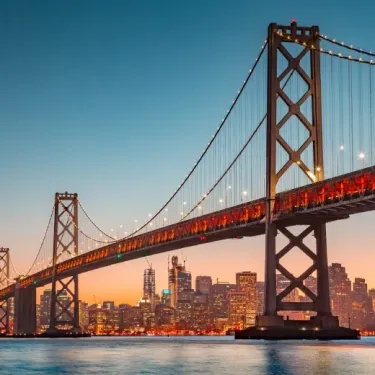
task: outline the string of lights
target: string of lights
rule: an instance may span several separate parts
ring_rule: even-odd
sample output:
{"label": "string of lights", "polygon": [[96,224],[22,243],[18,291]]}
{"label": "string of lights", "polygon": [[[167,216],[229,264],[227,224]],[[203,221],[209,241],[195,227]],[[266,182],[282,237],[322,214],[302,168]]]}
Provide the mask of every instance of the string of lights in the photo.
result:
{"label": "string of lights", "polygon": [[370,56],[374,56],[375,58],[375,53],[374,53],[371,51],[367,51],[363,49],[355,47],[351,43],[350,45],[343,42],[340,42],[336,41],[336,39],[329,38],[328,36],[324,35],[319,35],[319,36],[322,40],[327,41],[331,43],[347,49],[352,50],[356,52]]}
{"label": "string of lights", "polygon": [[[104,241],[95,239],[88,235],[79,228],[73,220],[71,222],[78,231],[85,237],[90,240],[94,241],[98,243],[104,243],[106,244],[116,242],[117,240],[109,236],[108,237],[112,238],[112,241]],[[60,205],[64,208],[65,208],[65,206],[59,201]],[[90,222],[92,222],[91,219]],[[97,225],[96,228],[98,228]]]}
{"label": "string of lights", "polygon": [[255,70],[264,52],[266,45],[267,47],[268,40],[265,40],[264,44],[261,47],[261,51],[255,59],[255,61],[241,87],[238,91],[235,98],[232,103],[225,116],[222,120],[219,126],[203,151],[201,155],[195,163],[190,171],[175,191],[162,207],[147,221],[142,225],[128,235],[123,238],[128,238],[134,235],[142,230],[155,220],[156,217],[166,209],[168,205],[178,193],[189,179],[196,169],[201,161],[207,153],[210,148],[226,123],[228,118],[245,88],[247,84]]}
{"label": "string of lights", "polygon": [[55,209],[55,205],[54,204],[49,218],[49,219],[47,227],[44,234],[42,242],[40,246],[37,254],[34,260],[34,261],[27,272],[25,276],[28,276],[30,273],[32,269],[37,262],[37,260],[40,254],[44,244],[47,234],[49,228],[51,224],[53,215]]}
{"label": "string of lights", "polygon": [[[201,199],[180,221],[182,221],[185,219],[193,212],[203,203],[219,184],[235,164],[254,137],[257,133],[260,128],[263,124],[267,117],[267,112],[260,121],[243,146],[240,151],[218,180],[211,188]],[[292,70],[282,87],[282,91],[286,87],[289,81],[292,77],[295,71],[296,70]]]}
{"label": "string of lights", "polygon": [[78,203],[80,207],[83,211],[86,216],[89,220],[95,227],[98,230],[103,234],[114,241],[117,240],[102,230],[93,220],[89,215],[83,206],[80,200],[78,198]]}
{"label": "string of lights", "polygon": [[375,60],[366,60],[360,57],[354,57],[351,55],[345,55],[341,53],[337,53],[331,50],[327,50],[323,48],[318,48],[314,45],[309,45],[308,46],[306,42],[299,41],[301,40],[291,38],[290,35],[283,34],[282,32],[278,32],[278,36],[279,35],[285,39],[286,41],[301,45],[301,46],[308,47],[312,50],[317,50],[321,53],[342,59],[359,63],[371,65],[375,65]]}

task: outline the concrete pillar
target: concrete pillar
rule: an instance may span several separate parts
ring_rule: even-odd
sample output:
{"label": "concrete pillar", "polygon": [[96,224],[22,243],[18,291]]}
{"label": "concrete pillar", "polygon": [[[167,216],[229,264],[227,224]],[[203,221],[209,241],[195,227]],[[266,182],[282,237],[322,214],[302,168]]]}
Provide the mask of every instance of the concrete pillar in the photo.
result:
{"label": "concrete pillar", "polygon": [[15,298],[15,306],[14,329],[15,334],[32,334],[36,333],[36,288],[32,287],[25,288],[21,288],[18,282],[16,283]]}

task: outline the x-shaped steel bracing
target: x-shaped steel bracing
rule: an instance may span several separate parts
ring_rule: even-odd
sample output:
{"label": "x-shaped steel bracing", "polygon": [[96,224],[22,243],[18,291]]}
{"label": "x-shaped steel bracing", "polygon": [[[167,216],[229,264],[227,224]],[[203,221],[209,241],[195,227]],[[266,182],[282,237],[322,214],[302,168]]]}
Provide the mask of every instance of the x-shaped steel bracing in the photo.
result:
{"label": "x-shaped steel bracing", "polygon": [[[302,153],[306,150],[309,145],[316,140],[316,129],[304,115],[299,108],[313,95],[313,83],[312,79],[301,66],[301,61],[306,54],[310,52],[310,48],[306,47],[294,58],[285,47],[280,40],[277,50],[283,55],[288,62],[288,65],[282,73],[277,78],[277,84],[278,88],[277,93],[278,97],[287,105],[288,111],[285,115],[276,125],[276,140],[289,156],[289,160],[284,164],[276,174],[276,183],[283,176],[293,163],[296,163],[301,170],[311,182],[316,182],[315,174],[320,171],[311,171],[301,158]],[[281,135],[280,131],[282,128],[292,116],[296,116],[309,133],[309,137],[305,141],[297,150],[294,150]],[[307,85],[308,89],[295,104],[283,89],[282,81],[293,73],[297,73],[304,81]]]}
{"label": "x-shaped steel bracing", "polygon": [[[278,229],[290,242],[276,254],[276,269],[290,281],[290,284],[281,293],[277,295],[277,310],[286,310],[290,309],[283,304],[283,299],[290,294],[293,290],[297,288],[310,298],[313,304],[315,304],[317,297],[312,291],[303,284],[304,280],[317,270],[317,256],[303,241],[306,237],[314,231],[314,227],[309,226],[296,236],[285,227],[279,227]],[[303,252],[313,261],[313,264],[304,272],[298,277],[296,277],[280,264],[280,260],[295,247],[299,248]],[[301,306],[305,306],[305,303],[301,304]]]}

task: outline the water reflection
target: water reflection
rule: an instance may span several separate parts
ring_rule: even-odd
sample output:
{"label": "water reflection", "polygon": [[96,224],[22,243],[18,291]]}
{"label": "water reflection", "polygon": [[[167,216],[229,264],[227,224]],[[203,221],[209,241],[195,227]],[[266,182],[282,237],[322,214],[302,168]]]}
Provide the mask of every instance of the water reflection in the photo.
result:
{"label": "water reflection", "polygon": [[153,374],[170,375],[201,374],[230,375],[234,374],[261,375],[349,375],[374,374],[375,362],[375,338],[346,343],[296,341],[292,342],[234,341],[231,337],[211,338],[105,338],[46,340],[0,340],[0,359],[1,363],[0,374],[8,375],[71,374],[77,375],[98,374]]}

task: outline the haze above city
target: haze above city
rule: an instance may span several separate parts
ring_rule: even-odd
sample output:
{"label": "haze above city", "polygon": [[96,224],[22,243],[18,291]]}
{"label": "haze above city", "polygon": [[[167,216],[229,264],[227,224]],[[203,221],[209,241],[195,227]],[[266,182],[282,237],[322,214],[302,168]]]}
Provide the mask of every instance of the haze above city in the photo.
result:
{"label": "haze above city", "polygon": [[[130,231],[134,220],[145,221],[149,212],[155,212],[176,188],[206,144],[232,100],[265,38],[267,25],[274,21],[288,24],[292,18],[305,25],[319,24],[323,33],[331,35],[333,31],[346,41],[373,49],[374,43],[368,30],[372,22],[373,9],[366,3],[358,3],[354,9],[344,0],[339,6],[318,1],[313,8],[297,9],[292,13],[280,7],[280,3],[271,1],[267,14],[259,12],[258,5],[243,1],[227,3],[189,1],[183,4],[170,1],[133,3],[113,2],[110,9],[102,2],[59,3],[14,1],[3,4],[0,14],[0,40],[3,47],[0,65],[0,78],[2,83],[0,120],[2,125],[0,155],[1,193],[0,246],[10,247],[14,264],[21,275],[30,266],[36,254],[46,226],[56,191],[76,192],[94,220],[108,232],[112,229],[121,236],[120,225]],[[187,258],[187,267],[194,275],[209,275],[215,280],[234,282],[236,271],[257,271],[259,281],[264,279],[264,236],[249,239],[229,240],[174,252],[180,259]],[[355,216],[347,220],[328,224],[328,249],[329,263],[338,262],[345,266],[350,278],[364,277],[370,288],[375,287],[373,233],[374,212]],[[139,259],[80,275],[80,299],[90,302],[111,300],[133,304],[142,297],[143,270],[148,267],[146,259]],[[167,286],[167,266],[169,253],[148,257],[156,272],[157,293]],[[295,249],[285,259],[297,275],[306,268],[307,258]]]}

